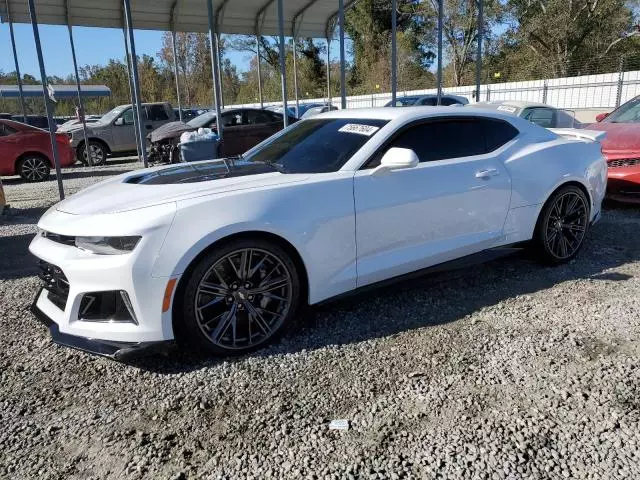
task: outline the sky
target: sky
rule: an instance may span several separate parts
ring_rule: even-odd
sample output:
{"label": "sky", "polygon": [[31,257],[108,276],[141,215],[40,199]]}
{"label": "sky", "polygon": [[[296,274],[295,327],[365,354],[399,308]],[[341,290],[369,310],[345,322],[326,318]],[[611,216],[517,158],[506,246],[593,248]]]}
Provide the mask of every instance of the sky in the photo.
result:
{"label": "sky", "polygon": [[[73,30],[78,66],[101,64],[106,64],[110,58],[124,60],[124,41],[122,31],[118,29],[113,29],[90,27],[74,27]],[[73,66],[67,28],[66,26],[40,25],[39,30],[47,76],[57,76],[64,77],[73,73]],[[40,75],[32,29],[30,24],[14,24],[14,30],[21,74],[30,74],[39,79]],[[163,31],[135,30],[135,43],[137,56],[147,54],[155,57],[161,48]],[[11,48],[9,28],[7,24],[0,24],[0,71],[7,73],[15,71]],[[246,52],[227,51],[226,56],[242,71],[247,71],[250,60],[250,53]],[[338,50],[338,42],[332,42],[331,49],[332,59],[337,58]]]}

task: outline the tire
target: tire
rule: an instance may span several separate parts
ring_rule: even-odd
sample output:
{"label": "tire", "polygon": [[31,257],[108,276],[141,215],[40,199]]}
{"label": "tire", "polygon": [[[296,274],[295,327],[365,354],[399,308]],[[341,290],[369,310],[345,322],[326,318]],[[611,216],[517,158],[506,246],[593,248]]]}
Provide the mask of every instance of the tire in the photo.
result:
{"label": "tire", "polygon": [[107,153],[107,148],[102,142],[89,140],[90,149],[92,153],[92,159],[86,159],[85,148],[85,144],[78,148],[77,153],[78,160],[85,165],[90,166],[101,166],[106,163]]}
{"label": "tire", "polygon": [[184,335],[183,340],[198,351],[218,355],[240,355],[253,351],[277,340],[293,323],[301,303],[301,293],[300,276],[290,256],[278,245],[259,239],[243,239],[216,247],[199,260],[186,279],[181,298],[176,302],[174,312],[183,320],[178,330]]}
{"label": "tire", "polygon": [[28,155],[20,160],[18,164],[18,173],[23,180],[30,183],[46,181],[49,177],[51,168],[49,161],[45,157],[37,155]]}
{"label": "tire", "polygon": [[557,265],[565,263],[573,259],[583,246],[589,228],[590,212],[589,201],[585,193],[578,186],[568,185],[557,189],[546,202],[541,212],[537,222],[532,243],[533,250],[538,260],[547,265]]}

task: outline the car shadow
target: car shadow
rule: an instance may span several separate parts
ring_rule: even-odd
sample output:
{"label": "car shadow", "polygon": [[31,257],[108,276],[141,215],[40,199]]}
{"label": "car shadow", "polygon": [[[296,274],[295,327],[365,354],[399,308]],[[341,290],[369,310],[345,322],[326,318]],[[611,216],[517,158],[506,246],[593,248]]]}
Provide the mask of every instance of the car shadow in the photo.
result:
{"label": "car shadow", "polygon": [[[640,242],[636,242],[638,222],[615,221],[608,213],[600,223],[594,226],[579,256],[567,264],[555,267],[540,265],[523,250],[512,253],[487,263],[473,264],[460,269],[421,276],[310,308],[301,315],[300,327],[288,334],[278,343],[248,355],[231,358],[210,358],[197,355],[183,349],[171,351],[163,356],[131,359],[126,363],[142,369],[164,374],[181,373],[210,367],[222,361],[228,362],[241,361],[250,356],[257,358],[319,349],[328,346],[356,343],[463,320],[467,316],[485,307],[495,305],[505,300],[542,291],[560,283],[580,279],[623,282],[629,279],[630,275],[609,270],[640,259]],[[620,221],[625,212],[614,212]]]}

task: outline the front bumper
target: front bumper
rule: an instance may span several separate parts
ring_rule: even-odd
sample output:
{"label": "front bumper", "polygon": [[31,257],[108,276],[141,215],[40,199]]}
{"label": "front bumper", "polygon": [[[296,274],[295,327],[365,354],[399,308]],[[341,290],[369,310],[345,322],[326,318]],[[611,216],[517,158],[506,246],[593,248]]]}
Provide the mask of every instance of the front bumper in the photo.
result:
{"label": "front bumper", "polygon": [[90,353],[111,358],[117,360],[125,360],[143,355],[162,352],[171,347],[173,341],[143,342],[124,342],[108,341],[71,335],[60,332],[58,325],[43,311],[38,306],[41,297],[46,296],[46,291],[41,287],[31,307],[31,311],[37,319],[49,329],[53,342],[57,344]]}
{"label": "front bumper", "polygon": [[615,168],[609,167],[608,172],[607,190],[606,194],[607,198],[617,201],[628,203],[640,204],[640,165],[628,166]]}

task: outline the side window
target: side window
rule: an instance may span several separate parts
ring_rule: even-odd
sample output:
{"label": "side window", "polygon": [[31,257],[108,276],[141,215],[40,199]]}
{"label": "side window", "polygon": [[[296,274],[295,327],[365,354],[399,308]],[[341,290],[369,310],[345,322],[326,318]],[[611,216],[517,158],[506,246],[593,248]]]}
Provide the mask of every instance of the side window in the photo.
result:
{"label": "side window", "polygon": [[246,115],[246,124],[252,125],[268,123],[278,121],[278,119],[272,112],[261,110],[247,110]]}
{"label": "side window", "polygon": [[390,147],[412,148],[416,153],[422,163],[424,162],[477,155],[486,153],[481,123],[473,119],[455,119],[457,120],[434,121],[412,127],[402,133],[391,143]]}
{"label": "side window", "polygon": [[242,112],[232,112],[222,115],[221,119],[224,127],[229,127],[238,126],[242,124]]}
{"label": "side window", "polygon": [[420,99],[417,105],[430,106],[435,106],[437,103],[437,98],[433,97],[429,97],[421,99]]}
{"label": "side window", "polygon": [[533,123],[542,127],[547,128],[552,128],[554,125],[554,112],[551,108],[540,107],[538,108],[534,108],[526,109],[522,117]]}
{"label": "side window", "polygon": [[509,123],[505,121],[494,119],[484,118],[478,120],[483,126],[485,142],[486,142],[486,151],[491,152],[501,147],[514,138],[519,134],[519,131]]}
{"label": "side window", "polygon": [[441,101],[441,105],[445,106],[449,106],[461,103],[457,100],[457,99],[449,97],[442,97]]}
{"label": "side window", "polygon": [[123,119],[123,124],[126,125],[133,125],[134,121],[134,113],[132,108],[129,108],[123,112],[121,116]]}
{"label": "side window", "polygon": [[163,105],[150,105],[146,108],[148,108],[148,119],[151,121],[164,121],[170,119]]}

